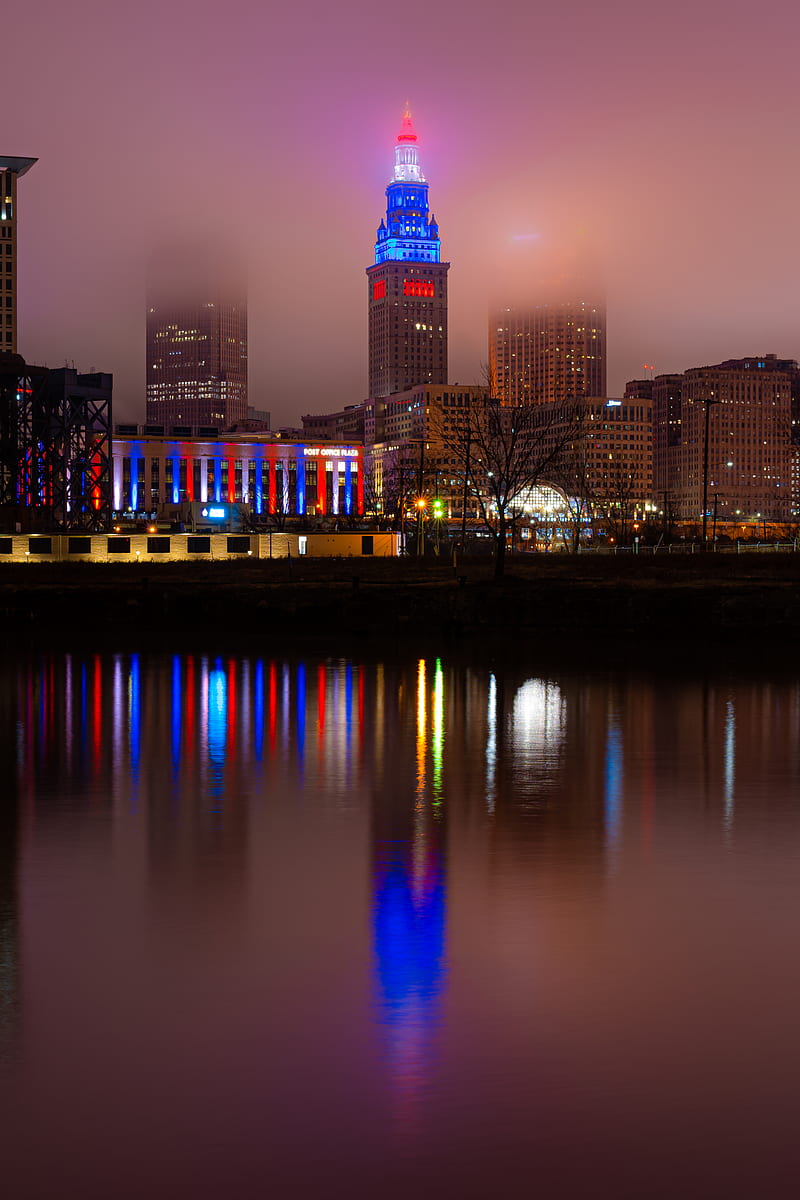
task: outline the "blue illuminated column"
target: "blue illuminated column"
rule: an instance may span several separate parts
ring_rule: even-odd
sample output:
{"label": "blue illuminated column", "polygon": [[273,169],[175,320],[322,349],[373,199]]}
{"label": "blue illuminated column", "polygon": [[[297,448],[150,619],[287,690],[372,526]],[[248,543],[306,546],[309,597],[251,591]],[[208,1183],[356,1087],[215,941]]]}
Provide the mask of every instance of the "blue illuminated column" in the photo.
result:
{"label": "blue illuminated column", "polygon": [[218,451],[214,461],[214,501],[219,504],[222,500],[222,487],[221,456],[221,451]]}
{"label": "blue illuminated column", "polygon": [[177,505],[180,501],[180,460],[178,455],[172,455],[173,473],[173,503]]}
{"label": "blue illuminated column", "polygon": [[306,510],[305,489],[305,457],[299,457],[301,451],[304,451],[304,447],[298,447],[298,457],[296,467],[296,473],[297,511],[298,515],[304,515]]}
{"label": "blue illuminated column", "polygon": [[263,513],[263,485],[262,460],[259,456],[255,461],[256,465],[255,490],[255,510],[257,514]]}
{"label": "blue illuminated column", "polygon": [[352,465],[350,460],[345,461],[345,511],[349,516],[352,511]]}
{"label": "blue illuminated column", "polygon": [[138,511],[138,462],[141,457],[141,448],[137,445],[133,443],[131,447],[130,466],[131,479],[130,482],[130,507],[133,512]]}

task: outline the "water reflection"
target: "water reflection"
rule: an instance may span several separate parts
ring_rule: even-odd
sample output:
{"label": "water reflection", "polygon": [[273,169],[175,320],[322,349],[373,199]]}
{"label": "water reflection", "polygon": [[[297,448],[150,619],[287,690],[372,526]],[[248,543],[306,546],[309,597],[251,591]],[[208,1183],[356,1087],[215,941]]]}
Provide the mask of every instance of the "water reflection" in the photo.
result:
{"label": "water reflection", "polygon": [[[446,942],[446,829],[442,794],[444,685],[441,661],[436,659],[431,687],[426,660],[420,659],[417,665],[416,708],[416,775],[413,795],[377,795],[373,815],[374,940],[378,997],[378,1018],[385,1030],[390,1075],[398,1104],[396,1115],[406,1124],[414,1118],[414,1099],[424,1090],[431,1071],[434,1041],[440,1014],[440,995],[444,982]],[[428,742],[428,725],[432,728],[430,748]]]}
{"label": "water reflection", "polygon": [[0,778],[3,782],[0,788],[0,1065],[12,1058],[15,1052],[19,1012],[19,958],[18,831],[19,819],[16,783],[15,757],[17,753],[17,731],[11,693],[6,688],[0,691]]}
{"label": "water reflection", "polygon": [[[106,1132],[83,1163],[115,1195],[114,1163],[138,1154],[143,1116],[176,1140],[168,1154],[186,1155],[192,1195],[224,1194],[225,1163],[291,1175],[310,1138],[320,1173],[309,1186],[276,1186],[276,1194],[319,1195],[338,1163],[357,1173],[401,1144],[409,1160],[458,1184],[459,1195],[490,1194],[499,1144],[522,1180],[532,1152],[563,1165],[576,1138],[599,1155],[630,1125],[645,1146],[686,1097],[725,1133],[744,1127],[749,1093],[767,1094],[767,1079],[745,1029],[771,1041],[771,1058],[797,1066],[781,1084],[787,1112],[800,1102],[794,1019],[800,984],[793,960],[800,902],[800,684],[792,678],[529,671],[521,663],[463,664],[442,654],[395,662],[281,655],[73,653],[7,661],[0,683],[0,1054],[20,1082],[19,1120],[78,1155],[85,1129],[100,1120]],[[41,1195],[57,1184],[19,1135]],[[692,1143],[688,1120],[674,1132],[675,1155]],[[208,1096],[221,1097],[209,1138]],[[72,1106],[77,1078],[89,1099]]]}

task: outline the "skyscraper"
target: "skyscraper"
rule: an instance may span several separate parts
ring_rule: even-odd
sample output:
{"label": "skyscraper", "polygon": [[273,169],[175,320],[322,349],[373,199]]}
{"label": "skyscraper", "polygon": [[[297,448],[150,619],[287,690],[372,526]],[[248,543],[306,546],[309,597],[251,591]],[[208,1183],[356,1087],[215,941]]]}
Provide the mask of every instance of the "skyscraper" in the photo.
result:
{"label": "skyscraper", "polygon": [[0,352],[17,354],[17,179],[28,171],[38,160],[34,158],[0,157],[0,238],[1,272],[0,285],[4,293],[0,299]]}
{"label": "skyscraper", "polygon": [[489,341],[490,385],[504,403],[515,405],[530,403],[568,403],[584,398],[606,396],[605,311],[603,305],[588,299],[554,299],[549,302],[496,306],[490,316]]}
{"label": "skyscraper", "polygon": [[367,268],[369,316],[369,397],[375,399],[424,383],[446,384],[448,368],[447,339],[447,276],[449,264],[440,261],[439,227],[429,209],[427,183],[419,162],[416,134],[410,112],[406,109],[396,141],[394,174],[386,189],[387,211],[377,231],[374,264]]}
{"label": "skyscraper", "polygon": [[229,278],[219,265],[209,261],[207,253],[165,255],[154,265],[148,284],[146,391],[147,423],[168,426],[214,426],[224,429],[247,419],[247,305],[244,285],[234,275]]}

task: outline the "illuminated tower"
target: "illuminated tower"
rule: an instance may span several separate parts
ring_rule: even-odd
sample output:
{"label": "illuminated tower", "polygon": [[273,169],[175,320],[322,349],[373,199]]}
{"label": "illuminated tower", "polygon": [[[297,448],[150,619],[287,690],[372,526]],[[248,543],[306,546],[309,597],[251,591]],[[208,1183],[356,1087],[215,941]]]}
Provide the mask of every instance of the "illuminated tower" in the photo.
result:
{"label": "illuminated tower", "polygon": [[422,384],[445,384],[447,380],[447,275],[450,263],[440,262],[440,237],[434,216],[429,213],[428,186],[419,162],[416,133],[407,107],[397,139],[393,177],[386,189],[387,215],[378,228],[374,264],[367,268],[369,316],[369,398],[378,398]]}
{"label": "illuminated tower", "polygon": [[0,352],[17,354],[17,210],[16,197],[18,177],[24,174],[37,162],[36,158],[0,157],[0,183],[2,187],[0,194],[0,254],[2,258],[0,265],[0,286],[4,293],[4,300],[0,299],[2,310],[0,317]]}

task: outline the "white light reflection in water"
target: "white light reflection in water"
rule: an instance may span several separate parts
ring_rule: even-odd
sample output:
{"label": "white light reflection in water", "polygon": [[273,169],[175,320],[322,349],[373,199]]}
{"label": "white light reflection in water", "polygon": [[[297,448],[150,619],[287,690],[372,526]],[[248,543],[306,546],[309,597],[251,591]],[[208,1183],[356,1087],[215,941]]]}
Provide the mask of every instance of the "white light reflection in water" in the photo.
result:
{"label": "white light reflection in water", "polygon": [[529,679],[518,689],[513,702],[513,725],[512,742],[515,750],[550,753],[559,747],[564,735],[564,701],[560,687],[554,683],[539,679]]}
{"label": "white light reflection in water", "polygon": [[726,705],[726,713],[724,743],[724,825],[727,832],[731,831],[734,818],[735,752],[736,735],[735,722],[735,709],[733,700],[729,699]]}
{"label": "white light reflection in water", "polygon": [[125,727],[124,720],[126,679],[121,655],[115,653],[113,657],[112,678],[112,728],[111,732],[114,773],[113,780],[113,789],[115,798],[124,794],[123,754],[122,749]]}
{"label": "white light reflection in water", "polygon": [[495,786],[496,764],[496,719],[497,687],[496,676],[492,674],[489,680],[487,711],[486,773],[486,796],[487,812],[494,813],[496,792]]}

